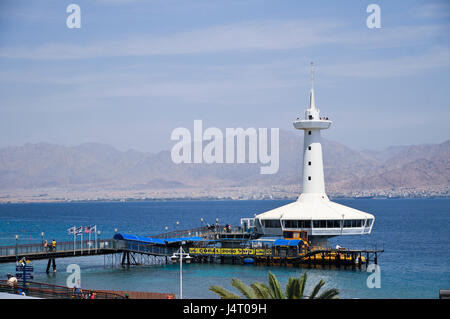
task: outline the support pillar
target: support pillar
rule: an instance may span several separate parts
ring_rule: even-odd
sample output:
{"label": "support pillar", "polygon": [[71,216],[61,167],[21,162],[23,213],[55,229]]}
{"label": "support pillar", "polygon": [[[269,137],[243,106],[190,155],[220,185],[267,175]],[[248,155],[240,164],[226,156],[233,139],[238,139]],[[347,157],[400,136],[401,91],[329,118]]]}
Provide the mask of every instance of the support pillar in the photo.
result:
{"label": "support pillar", "polygon": [[48,260],[48,263],[46,269],[46,273],[48,274],[50,270],[50,266],[52,266],[53,272],[56,273],[56,262],[54,257],[50,257]]}

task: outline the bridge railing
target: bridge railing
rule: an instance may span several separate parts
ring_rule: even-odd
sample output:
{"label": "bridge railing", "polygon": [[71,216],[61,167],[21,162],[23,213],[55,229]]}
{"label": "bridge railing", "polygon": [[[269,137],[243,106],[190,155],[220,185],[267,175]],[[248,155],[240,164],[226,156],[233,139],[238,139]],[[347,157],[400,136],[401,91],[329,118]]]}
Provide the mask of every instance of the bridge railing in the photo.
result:
{"label": "bridge railing", "polygon": [[167,238],[175,238],[196,236],[197,237],[213,237],[218,234],[240,234],[249,233],[249,231],[245,230],[240,226],[232,226],[226,227],[226,225],[212,225],[208,227],[204,226],[191,229],[180,230],[164,233],[156,235],[149,236],[147,237],[160,238],[162,239]]}
{"label": "bridge railing", "polygon": [[[41,298],[62,299],[86,299],[90,294],[95,293],[95,299],[121,299],[125,298],[122,295],[108,292],[92,290],[84,290],[84,293],[78,293],[72,288],[62,286],[43,283],[27,281],[26,287],[24,292],[28,296]],[[8,285],[5,280],[0,280],[0,291],[12,294],[20,294],[23,290],[23,281],[18,281],[18,285],[12,286]]]}
{"label": "bridge railing", "polygon": [[199,227],[191,229],[183,230],[178,230],[164,233],[156,235],[150,236],[147,237],[160,238],[162,239],[166,238],[170,238],[191,237],[196,236],[200,237],[202,236],[206,233],[210,231],[209,229],[204,226],[205,227]]}
{"label": "bridge railing", "polygon": [[121,249],[128,250],[134,252],[146,254],[159,255],[170,255],[174,253],[178,248],[179,247],[172,247],[152,245],[142,243],[127,241],[119,241],[117,246]]}
{"label": "bridge railing", "polygon": [[0,256],[13,256],[17,255],[20,256],[36,254],[43,254],[47,253],[49,254],[57,252],[77,251],[90,252],[94,252],[98,249],[116,249],[115,244],[116,240],[99,240],[95,241],[83,240],[83,242],[77,241],[74,243],[73,241],[63,242],[57,242],[54,250],[51,246],[51,242],[47,248],[42,244],[27,244],[4,246],[0,246]]}

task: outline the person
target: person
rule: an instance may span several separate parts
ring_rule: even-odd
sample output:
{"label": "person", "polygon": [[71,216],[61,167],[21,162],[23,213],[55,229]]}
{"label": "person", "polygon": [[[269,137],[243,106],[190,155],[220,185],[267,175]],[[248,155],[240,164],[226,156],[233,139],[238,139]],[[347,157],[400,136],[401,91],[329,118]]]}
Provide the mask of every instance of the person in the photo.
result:
{"label": "person", "polygon": [[27,262],[27,261],[25,257],[23,257],[20,261],[20,263],[22,266],[26,266]]}
{"label": "person", "polygon": [[129,296],[127,292],[125,295],[125,299],[129,299]]}
{"label": "person", "polygon": [[341,249],[341,246],[337,244],[336,247],[337,250]]}
{"label": "person", "polygon": [[52,243],[52,251],[56,251],[56,242],[53,238]]}
{"label": "person", "polygon": [[93,292],[90,297],[90,299],[95,299],[96,294],[97,293]]}
{"label": "person", "polygon": [[11,274],[7,281],[7,286],[12,287],[18,286],[17,285],[18,281],[16,277],[15,276],[11,276]]}
{"label": "person", "polygon": [[45,240],[44,245],[44,251],[48,251],[48,242],[49,241]]}

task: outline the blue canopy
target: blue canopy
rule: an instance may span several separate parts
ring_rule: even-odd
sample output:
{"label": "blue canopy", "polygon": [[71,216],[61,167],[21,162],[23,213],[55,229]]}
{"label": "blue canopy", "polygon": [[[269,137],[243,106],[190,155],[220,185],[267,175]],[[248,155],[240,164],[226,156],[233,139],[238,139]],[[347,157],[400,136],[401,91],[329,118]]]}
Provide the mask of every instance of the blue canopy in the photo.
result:
{"label": "blue canopy", "polygon": [[301,246],[305,244],[304,243],[302,240],[293,240],[279,239],[274,242],[274,246],[298,246],[300,244]]}
{"label": "blue canopy", "polygon": [[113,238],[119,240],[126,240],[139,242],[151,244],[160,244],[164,245],[165,243],[165,241],[161,239],[157,238],[151,238],[147,237],[139,236],[129,234],[125,234],[117,233],[119,234],[115,234]]}
{"label": "blue canopy", "polygon": [[134,235],[129,234],[125,234],[117,233],[119,234],[115,234],[113,238],[119,240],[124,240],[140,242],[150,244],[158,244],[163,245],[181,242],[184,241],[188,242],[199,241],[204,240],[200,237],[191,237],[171,238],[167,238],[163,239],[159,238],[153,238]]}
{"label": "blue canopy", "polygon": [[194,241],[203,241],[203,238],[199,237],[185,237],[181,238],[167,238],[163,240],[168,244],[175,243],[176,243],[184,241],[188,242],[189,241],[193,242]]}

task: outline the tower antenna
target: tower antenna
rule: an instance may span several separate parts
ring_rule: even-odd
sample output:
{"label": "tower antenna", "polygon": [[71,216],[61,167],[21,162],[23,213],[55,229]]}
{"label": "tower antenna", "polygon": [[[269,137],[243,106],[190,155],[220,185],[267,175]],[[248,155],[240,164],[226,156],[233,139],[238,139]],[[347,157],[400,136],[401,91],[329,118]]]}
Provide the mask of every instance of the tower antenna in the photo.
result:
{"label": "tower antenna", "polygon": [[314,64],[315,63],[311,62],[311,83],[310,100],[310,109],[315,109],[315,105],[314,88]]}

